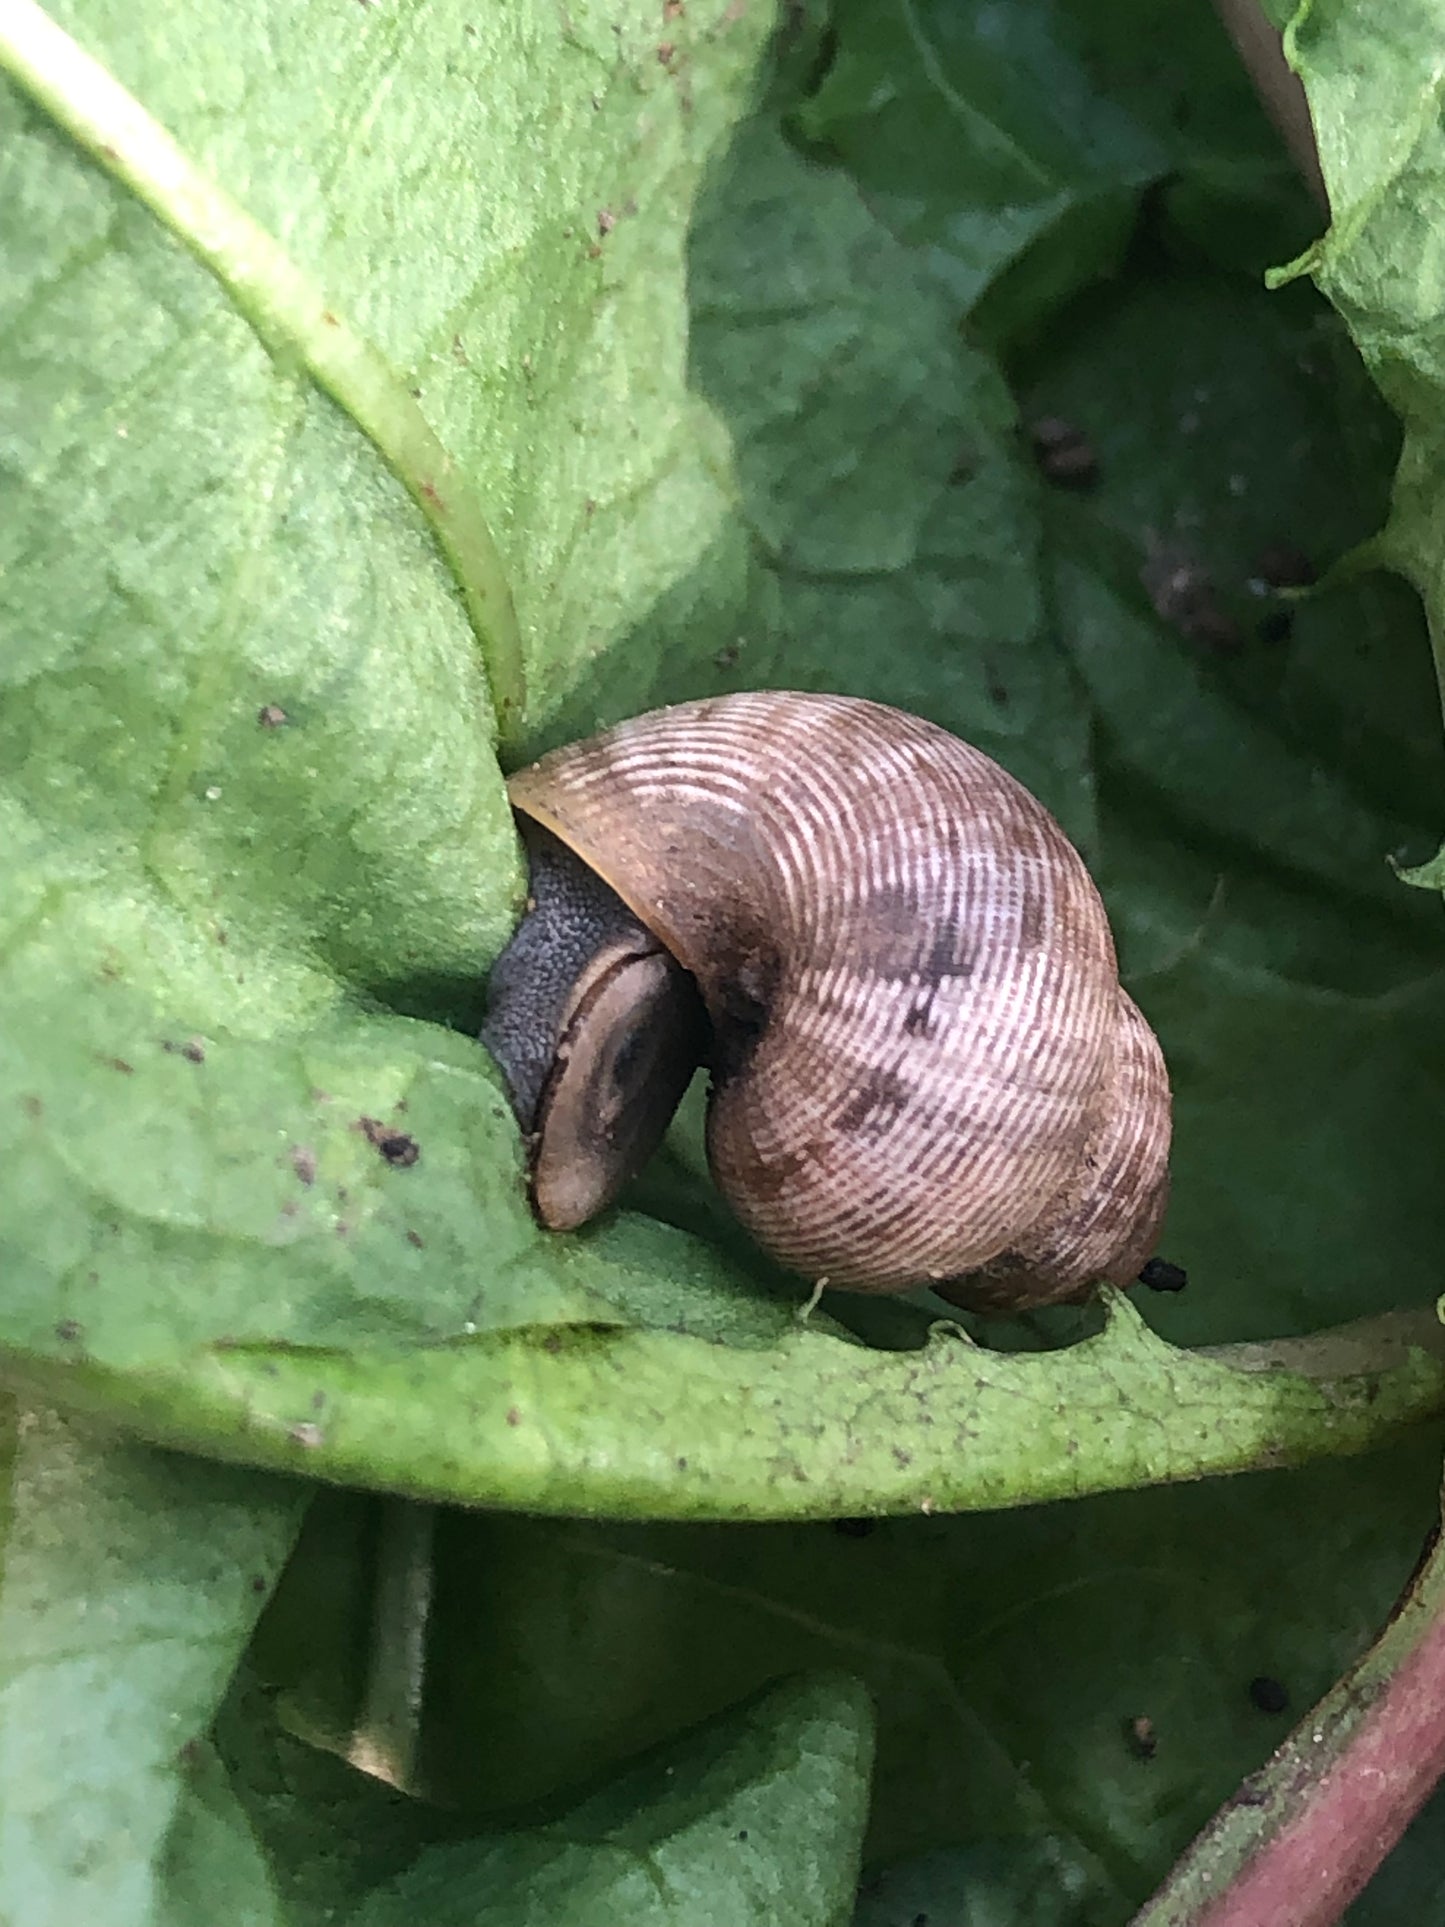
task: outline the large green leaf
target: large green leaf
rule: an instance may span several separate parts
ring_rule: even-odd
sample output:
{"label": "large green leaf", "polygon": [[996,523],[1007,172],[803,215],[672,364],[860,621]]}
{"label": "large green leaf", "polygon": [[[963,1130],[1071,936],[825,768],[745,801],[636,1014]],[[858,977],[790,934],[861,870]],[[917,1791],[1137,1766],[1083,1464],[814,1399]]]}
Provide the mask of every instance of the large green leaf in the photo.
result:
{"label": "large green leaf", "polygon": [[91,1917],[114,1927],[142,1927],[158,1918],[157,1864],[176,1820],[193,1753],[201,1743],[292,1540],[308,1495],[306,1488],[95,1438],[48,1412],[24,1410],[6,1415],[6,1484],[0,1590],[0,1919],[29,1927],[53,1927]]}
{"label": "large green leaf", "polygon": [[549,1927],[616,1919],[691,1927],[706,1920],[744,1927],[841,1927],[851,1914],[866,1816],[873,1717],[866,1694],[846,1675],[815,1674],[768,1687],[582,1797],[536,1811],[510,1830],[478,1832],[476,1819],[423,1806],[294,1741],[274,1725],[266,1695],[244,1676],[222,1715],[217,1747],[197,1749],[188,1771],[187,1798],[172,1832],[165,1870],[168,1925],[201,1919],[223,1893],[228,1918],[310,1927],[341,1918],[368,1927],[419,1919],[477,1927],[523,1922]]}
{"label": "large green leaf", "polygon": [[[1248,1490],[1213,1482],[1172,1493],[1120,1494],[1022,1514],[725,1529],[438,1514],[427,1642],[429,1676],[411,1785],[443,1805],[489,1814],[560,1795],[787,1670],[844,1667],[864,1680],[878,1710],[878,1763],[868,1849],[874,1865],[961,1842],[986,1855],[995,1877],[1036,1838],[1049,1836],[1050,1894],[1085,1893],[1096,1920],[1122,1919],[1209,1810],[1284,1735],[1293,1717],[1252,1703],[1250,1681],[1268,1675],[1299,1715],[1358,1651],[1406,1576],[1439,1471],[1434,1441],[1345,1468],[1267,1475]],[[378,1536],[372,1502],[340,1493],[321,1500],[258,1637],[254,1661],[276,1687],[287,1726],[346,1756],[366,1719],[379,1655],[365,1594]],[[1149,1718],[1158,1746],[1142,1758],[1130,1722]]]}
{"label": "large green leaf", "polygon": [[750,1706],[633,1770],[541,1829],[480,1842],[433,1847],[356,1911],[354,1927],[385,1927],[422,1918],[445,1927],[587,1927],[607,1919],[681,1927],[706,1920],[724,1927],[841,1927],[851,1913],[871,1765],[871,1716],[866,1697],[849,1679],[824,1677],[775,1688]]}

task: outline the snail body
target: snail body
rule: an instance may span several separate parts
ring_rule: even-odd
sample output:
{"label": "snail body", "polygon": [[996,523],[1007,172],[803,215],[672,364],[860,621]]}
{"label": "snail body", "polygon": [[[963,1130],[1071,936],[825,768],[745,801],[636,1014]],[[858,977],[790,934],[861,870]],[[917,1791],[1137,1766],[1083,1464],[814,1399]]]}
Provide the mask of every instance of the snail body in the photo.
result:
{"label": "snail body", "polygon": [[1150,1256],[1167,1197],[1170,1091],[1158,1042],[1121,986],[1105,909],[1079,855],[1045,808],[987,756],[927,721],[860,699],[761,691],[658,710],[549,754],[508,785],[529,848],[535,905],[493,974],[485,1039],[502,1065],[533,1148],[533,1196],[544,1223],[577,1224],[610,1199],[658,1140],[700,1054],[712,1074],[706,1141],[715,1183],[758,1243],[788,1268],[843,1288],[890,1292],[928,1283],[965,1305],[1003,1310],[1080,1296],[1100,1277],[1128,1283]]}

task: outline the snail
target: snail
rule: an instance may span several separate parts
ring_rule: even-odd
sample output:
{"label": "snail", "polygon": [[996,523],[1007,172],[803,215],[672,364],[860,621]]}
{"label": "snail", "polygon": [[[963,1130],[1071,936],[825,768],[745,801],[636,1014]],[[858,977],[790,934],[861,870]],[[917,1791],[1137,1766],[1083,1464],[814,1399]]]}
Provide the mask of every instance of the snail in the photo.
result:
{"label": "snail", "polygon": [[572,1229],[605,1207],[655,1147],[699,1061],[711,1072],[706,1148],[716,1185],[756,1242],[786,1268],[840,1288],[881,1293],[928,1285],[968,1308],[1001,1311],[1085,1297],[1097,1282],[1174,1271],[1151,1255],[1168,1194],[1171,1092],[1158,1041],[1122,986],[1105,908],[1079,854],[1041,803],[987,756],[932,723],[866,699],[758,691],[658,709],[548,754],[510,779],[509,794],[531,867],[529,910],[492,971],[482,1038],[501,1067],[529,1147],[533,1205],[544,1226]]}

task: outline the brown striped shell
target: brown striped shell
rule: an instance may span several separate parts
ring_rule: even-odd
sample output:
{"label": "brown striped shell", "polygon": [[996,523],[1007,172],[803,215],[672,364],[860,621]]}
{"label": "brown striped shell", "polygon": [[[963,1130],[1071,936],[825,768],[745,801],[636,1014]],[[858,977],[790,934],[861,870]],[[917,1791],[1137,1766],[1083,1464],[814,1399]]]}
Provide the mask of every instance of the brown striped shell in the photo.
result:
{"label": "brown striped shell", "polygon": [[711,1029],[708,1152],[716,1184],[759,1244],[789,1268],[844,1288],[890,1292],[929,1282],[969,1306],[1008,1309],[1080,1296],[1101,1276],[1127,1284],[1150,1255],[1166,1199],[1171,1100],[1155,1036],[1121,987],[1106,912],[1080,857],[1047,810],[990,758],[930,723],[874,702],[766,691],[656,710],[545,757],[510,781],[513,806],[581,859],[697,984]]}

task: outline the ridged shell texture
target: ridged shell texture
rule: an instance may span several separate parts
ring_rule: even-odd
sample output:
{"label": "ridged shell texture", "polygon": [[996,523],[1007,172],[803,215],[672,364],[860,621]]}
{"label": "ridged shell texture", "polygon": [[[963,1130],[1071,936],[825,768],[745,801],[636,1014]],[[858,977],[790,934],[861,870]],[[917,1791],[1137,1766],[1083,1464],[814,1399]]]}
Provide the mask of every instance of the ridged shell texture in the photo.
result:
{"label": "ridged shell texture", "polygon": [[708,1147],[716,1182],[759,1243],[791,1268],[840,1286],[882,1290],[949,1281],[961,1302],[991,1306],[1071,1297],[1099,1275],[1130,1280],[1150,1253],[1167,1192],[1170,1093],[1156,1039],[1121,987],[1105,910],[1080,857],[1047,810],[987,756],[926,721],[866,700],[763,691],[658,710],[549,755],[511,780],[514,806],[546,825],[602,876],[698,981],[716,1031]]}

